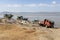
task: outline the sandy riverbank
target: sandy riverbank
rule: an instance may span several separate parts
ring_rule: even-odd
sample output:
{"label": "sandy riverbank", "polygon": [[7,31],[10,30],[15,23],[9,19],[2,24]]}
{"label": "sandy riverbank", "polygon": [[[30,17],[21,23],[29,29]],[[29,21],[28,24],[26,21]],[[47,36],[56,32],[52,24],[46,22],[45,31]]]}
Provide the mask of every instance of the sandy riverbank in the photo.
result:
{"label": "sandy riverbank", "polygon": [[3,24],[5,25],[0,25],[0,40],[60,40],[60,29],[50,28],[37,27],[32,27],[20,25],[13,24],[9,25],[7,24]]}

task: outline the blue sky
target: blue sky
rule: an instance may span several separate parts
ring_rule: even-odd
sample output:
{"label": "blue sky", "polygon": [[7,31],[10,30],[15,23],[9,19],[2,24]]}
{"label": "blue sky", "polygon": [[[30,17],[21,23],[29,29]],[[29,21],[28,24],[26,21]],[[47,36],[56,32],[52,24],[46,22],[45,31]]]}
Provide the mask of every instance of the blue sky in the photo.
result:
{"label": "blue sky", "polygon": [[4,11],[15,12],[60,12],[60,0],[0,0],[0,12]]}

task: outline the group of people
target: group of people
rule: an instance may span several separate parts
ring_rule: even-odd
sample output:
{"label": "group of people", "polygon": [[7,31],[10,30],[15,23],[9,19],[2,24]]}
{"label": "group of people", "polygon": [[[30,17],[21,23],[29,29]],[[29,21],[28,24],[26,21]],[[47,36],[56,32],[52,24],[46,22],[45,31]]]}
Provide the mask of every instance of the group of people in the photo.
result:
{"label": "group of people", "polygon": [[41,26],[49,28],[54,28],[54,22],[47,19],[44,19],[44,21],[42,21],[38,24]]}
{"label": "group of people", "polygon": [[[11,14],[6,14],[5,13],[4,18],[0,19],[0,24],[1,22],[6,23],[12,23],[10,24],[15,23],[23,24],[27,24],[32,23],[27,19],[29,18],[24,18],[23,16],[19,16],[18,15],[17,20],[14,20],[12,17],[14,16]],[[41,26],[49,28],[54,28],[54,22],[47,19],[44,19],[44,21],[40,21],[39,23],[39,20],[34,20],[33,24],[34,23],[36,23],[40,25]]]}

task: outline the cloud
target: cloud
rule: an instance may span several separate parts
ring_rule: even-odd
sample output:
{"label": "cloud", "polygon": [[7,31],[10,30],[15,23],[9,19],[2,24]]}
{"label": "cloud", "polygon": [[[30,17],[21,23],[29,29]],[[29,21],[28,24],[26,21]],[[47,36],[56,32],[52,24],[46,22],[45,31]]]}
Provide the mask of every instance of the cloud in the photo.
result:
{"label": "cloud", "polygon": [[56,1],[52,1],[52,4],[56,4]]}
{"label": "cloud", "polygon": [[0,7],[21,7],[23,5],[19,4],[0,4]]}
{"label": "cloud", "polygon": [[24,4],[24,6],[30,7],[34,7],[38,5],[34,4]]}
{"label": "cloud", "polygon": [[52,4],[49,4],[45,3],[47,4],[41,3],[37,5],[40,7],[60,7],[60,4],[57,4],[56,1],[53,1]]}
{"label": "cloud", "polygon": [[21,7],[23,5],[19,4],[9,4],[6,6],[11,7]]}
{"label": "cloud", "polygon": [[43,3],[35,4],[22,4],[24,5],[20,4],[0,4],[0,7],[53,7],[60,6],[60,4],[57,4],[56,1],[52,1],[52,4]]}
{"label": "cloud", "polygon": [[49,6],[49,4],[44,4],[40,3],[40,4],[37,5],[39,6]]}

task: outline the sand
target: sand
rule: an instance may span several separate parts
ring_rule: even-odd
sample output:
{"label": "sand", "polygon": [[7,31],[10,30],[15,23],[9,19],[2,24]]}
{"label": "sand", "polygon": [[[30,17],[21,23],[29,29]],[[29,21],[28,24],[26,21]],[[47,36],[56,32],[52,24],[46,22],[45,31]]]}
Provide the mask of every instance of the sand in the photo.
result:
{"label": "sand", "polygon": [[60,29],[51,28],[39,27],[33,27],[20,25],[14,24],[4,24],[0,25],[0,40],[60,40]]}

